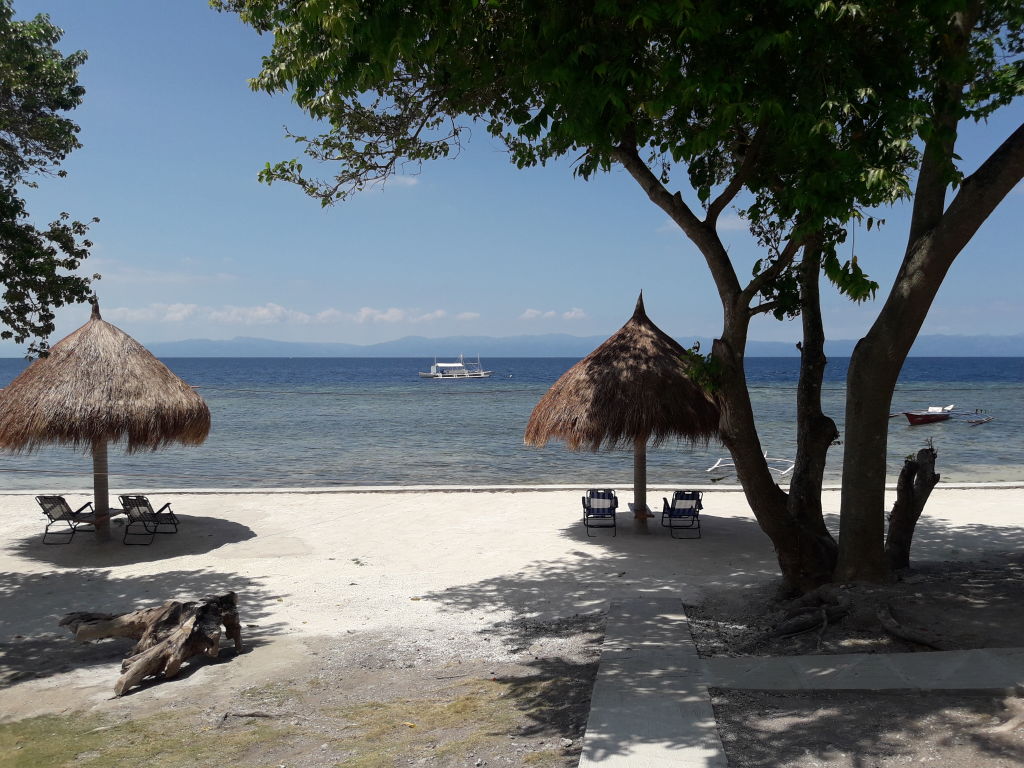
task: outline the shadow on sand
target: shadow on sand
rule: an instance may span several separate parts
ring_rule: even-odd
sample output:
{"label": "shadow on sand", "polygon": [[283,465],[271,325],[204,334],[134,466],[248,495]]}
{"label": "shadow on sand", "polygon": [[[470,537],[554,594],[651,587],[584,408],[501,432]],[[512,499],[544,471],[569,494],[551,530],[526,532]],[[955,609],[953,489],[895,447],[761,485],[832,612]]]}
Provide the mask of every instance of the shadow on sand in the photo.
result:
{"label": "shadow on sand", "polygon": [[129,640],[114,639],[78,644],[65,629],[58,627],[58,622],[65,613],[83,610],[115,614],[158,605],[169,599],[191,600],[209,594],[237,593],[244,645],[248,648],[261,645],[283,630],[279,625],[264,624],[270,603],[282,597],[270,594],[255,580],[213,570],[173,571],[119,578],[107,570],[92,568],[32,574],[0,572],[0,636],[6,640],[0,644],[0,685],[7,685],[22,679],[39,678],[86,667],[120,662],[134,643]]}
{"label": "shadow on sand", "polygon": [[41,531],[12,542],[7,547],[8,551],[17,556],[65,568],[102,568],[150,562],[182,556],[205,554],[223,546],[252,539],[257,534],[245,525],[220,518],[178,515],[180,522],[177,534],[157,534],[150,545],[127,545],[122,542],[125,521],[123,517],[114,517],[111,522],[111,538],[103,542],[90,532],[79,532],[67,544],[43,544]]}
{"label": "shadow on sand", "polygon": [[813,692],[717,691],[713,701],[729,762],[752,768],[773,768],[777,766],[817,765],[823,762],[861,767],[902,764],[915,761],[948,766],[1010,766],[1024,763],[1024,739],[1019,732],[997,728],[1009,717],[999,697],[966,692],[880,693],[821,691]]}
{"label": "shadow on sand", "polygon": [[[605,605],[619,597],[678,597],[686,603],[705,598],[726,600],[772,593],[779,580],[778,566],[771,544],[754,520],[702,515],[704,538],[673,541],[653,518],[648,534],[635,533],[629,516],[620,516],[618,537],[604,530],[589,538],[580,523],[565,527],[561,534],[570,543],[564,559],[539,561],[522,571],[423,595],[450,610],[514,611],[518,618],[483,630],[503,639],[511,652],[532,652],[548,639],[580,634],[592,660],[570,660],[539,654],[523,663],[535,673],[500,680],[534,724],[522,734],[542,733],[554,723],[568,735],[580,735],[585,725],[602,641]],[[962,734],[980,753],[1021,759],[1021,749],[982,729],[998,721],[1002,709],[992,696],[947,697],[912,694],[823,695],[818,703],[787,702],[785,693],[764,704],[779,718],[792,718],[792,724],[773,732],[745,722],[752,710],[739,708],[751,692],[725,692],[720,696],[722,718],[734,717],[747,732],[727,734],[727,746],[736,759],[759,768],[779,764],[779,754],[790,753],[794,761],[833,758],[832,728],[840,729],[850,746],[849,754],[867,758],[905,754],[907,741],[934,730],[932,723],[950,721],[946,712],[951,706],[961,710],[960,723],[979,723]],[[1007,553],[1024,546],[1024,529],[964,524],[959,526],[922,518],[915,541],[915,564],[952,559],[988,560],[997,571],[1008,564]],[[673,750],[704,745],[705,736],[666,732],[652,735],[650,727],[618,723],[619,743],[602,745],[601,759],[632,752],[635,745],[658,742]],[[640,688],[656,697],[661,680],[656,677],[639,681]],[[636,627],[641,636],[663,636],[665,626]],[[939,749],[953,738],[950,724],[946,733],[935,735]],[[838,525],[837,516],[829,515],[832,525]],[[730,746],[730,738],[744,746]]]}

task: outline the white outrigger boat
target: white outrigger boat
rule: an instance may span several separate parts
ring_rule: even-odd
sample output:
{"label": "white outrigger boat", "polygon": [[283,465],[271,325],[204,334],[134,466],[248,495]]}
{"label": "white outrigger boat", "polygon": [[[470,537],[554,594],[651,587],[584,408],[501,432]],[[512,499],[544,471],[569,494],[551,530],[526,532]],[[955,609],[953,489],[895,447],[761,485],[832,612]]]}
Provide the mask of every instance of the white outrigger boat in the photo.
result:
{"label": "white outrigger boat", "polygon": [[429,372],[419,372],[420,378],[437,379],[453,379],[486,378],[490,377],[494,371],[484,371],[478,355],[477,361],[465,361],[461,354],[456,362],[446,363],[437,363],[436,357]]}

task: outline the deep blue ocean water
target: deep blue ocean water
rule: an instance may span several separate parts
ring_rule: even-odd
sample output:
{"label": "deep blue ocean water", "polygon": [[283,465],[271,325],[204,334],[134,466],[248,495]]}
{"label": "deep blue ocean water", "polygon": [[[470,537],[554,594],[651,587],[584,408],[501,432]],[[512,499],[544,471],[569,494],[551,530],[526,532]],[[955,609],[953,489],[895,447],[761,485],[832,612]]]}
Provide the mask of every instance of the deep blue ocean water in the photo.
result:
{"label": "deep blue ocean water", "polygon": [[[420,380],[416,371],[427,370],[431,360],[400,358],[173,358],[163,361],[202,394],[212,410],[212,431],[205,445],[128,456],[116,445],[110,449],[111,488],[125,489],[184,487],[304,487],[419,484],[440,485],[546,484],[629,485],[633,478],[630,452],[570,453],[558,442],[540,449],[524,446],[522,436],[531,411],[544,392],[577,359],[557,358],[495,358],[482,361],[496,373],[491,379],[454,381]],[[961,409],[982,409],[995,420],[977,427],[958,420],[911,428],[903,417],[890,419],[889,470],[894,479],[905,456],[932,440],[938,452],[938,472],[949,482],[1024,481],[1024,358],[910,358],[893,398],[893,412],[954,403]],[[795,444],[795,392],[798,358],[748,358],[747,371],[763,443],[770,456],[792,458]],[[67,491],[90,487],[91,458],[68,448],[50,447],[31,455],[0,456],[0,489]],[[669,485],[705,483],[724,474],[705,470],[726,453],[719,444],[697,448],[671,443],[648,452],[649,482]],[[830,361],[826,377],[825,409],[843,431],[845,359]],[[0,359],[0,386],[6,386],[27,364],[20,359]],[[842,447],[832,448],[826,482],[838,482]]]}

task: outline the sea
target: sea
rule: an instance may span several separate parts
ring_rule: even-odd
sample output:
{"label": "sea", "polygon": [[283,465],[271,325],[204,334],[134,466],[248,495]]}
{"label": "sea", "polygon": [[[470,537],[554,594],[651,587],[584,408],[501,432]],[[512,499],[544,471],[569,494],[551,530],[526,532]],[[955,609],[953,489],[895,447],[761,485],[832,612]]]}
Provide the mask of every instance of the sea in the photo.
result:
{"label": "sea", "polygon": [[[523,433],[533,407],[555,380],[578,360],[574,358],[496,358],[483,360],[493,377],[473,380],[430,380],[417,377],[433,361],[414,358],[170,358],[163,361],[205,398],[212,412],[211,434],[203,445],[129,455],[117,443],[109,449],[110,487],[127,490],[182,488],[314,488],[368,486],[490,486],[566,484],[625,488],[632,484],[632,453],[621,449],[571,453],[558,441],[541,448],[524,446]],[[1024,358],[955,358],[908,358],[893,397],[892,412],[955,404],[959,410],[993,417],[989,423],[974,425],[960,419],[911,427],[902,415],[889,419],[888,473],[894,481],[904,457],[931,442],[938,454],[937,469],[945,482],[1024,482]],[[792,459],[795,451],[795,404],[798,358],[750,358],[745,363],[763,448],[771,458]],[[91,457],[79,450],[54,445],[30,454],[0,455],[0,489],[46,492],[85,491],[91,486]],[[648,483],[669,486],[737,482],[727,466],[708,470],[728,454],[719,443],[695,447],[672,441],[648,451]],[[846,358],[829,361],[824,390],[824,408],[843,433]],[[0,386],[5,386],[28,364],[21,359],[0,359]],[[839,483],[843,446],[831,448],[825,483]]]}

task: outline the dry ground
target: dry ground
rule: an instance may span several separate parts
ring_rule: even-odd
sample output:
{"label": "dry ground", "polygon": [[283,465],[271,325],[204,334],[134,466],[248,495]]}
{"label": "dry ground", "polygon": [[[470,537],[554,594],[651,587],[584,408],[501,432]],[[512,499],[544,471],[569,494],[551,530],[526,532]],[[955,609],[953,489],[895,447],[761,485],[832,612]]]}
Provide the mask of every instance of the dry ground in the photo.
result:
{"label": "dry ground", "polygon": [[[0,724],[0,765],[4,768],[127,768],[143,764],[157,768],[224,766],[310,768],[387,768],[410,765],[522,768],[566,768],[577,764],[599,649],[603,619],[600,614],[553,622],[517,622],[494,631],[493,642],[514,642],[537,653],[519,663],[463,659],[457,654],[435,654],[430,638],[359,633],[330,638],[307,638],[283,644],[278,653],[291,661],[275,669],[245,668],[246,656],[225,652],[219,661],[186,668],[186,679],[152,684],[121,699],[102,702],[87,714],[43,715]],[[87,683],[108,686],[116,675],[116,663],[131,643],[105,640],[78,648],[98,664]]]}
{"label": "dry ground", "polygon": [[[680,543],[662,535],[587,538],[575,518],[552,526],[552,510],[575,510],[578,492],[373,494],[175,495],[186,523],[179,534],[145,547],[99,546],[87,539],[66,547],[44,547],[24,520],[31,498],[0,498],[0,601],[0,766],[100,768],[201,766],[403,768],[407,766],[568,768],[577,764],[608,601],[640,595],[682,597],[689,607],[697,640],[705,654],[735,653],[765,633],[777,616],[775,556],[739,494],[716,491],[707,498],[705,539]],[[718,693],[714,697],[723,738],[732,766],[820,766],[857,768],[910,764],[985,766],[1024,764],[1019,724],[1000,696]],[[976,491],[942,490],[932,495],[937,515],[921,524],[914,552],[931,563],[876,597],[891,602],[900,621],[944,630],[951,647],[1022,644],[1022,569],[1019,489]],[[56,620],[66,610],[126,610],[170,598],[230,590],[238,591],[249,653],[185,667],[179,680],[151,684],[119,700],[109,698],[127,644],[110,641],[78,646],[56,630]],[[909,645],[850,619],[815,634],[753,645],[755,653],[910,651]],[[446,521],[429,536],[404,521],[426,511]],[[497,518],[518,521],[500,532],[485,522]],[[838,508],[838,496],[826,495],[830,511]],[[967,504],[973,513],[969,524],[959,514]]]}
{"label": "dry ground", "polygon": [[[1024,764],[1024,690],[1009,691],[1004,695],[941,692],[784,692],[712,690],[713,702],[722,740],[732,768],[886,768],[908,765],[962,766],[972,768],[1015,768]],[[688,609],[692,632],[705,656],[756,654],[777,656],[798,654],[928,652],[925,648],[888,634],[873,619],[873,606],[885,602],[903,625],[930,631],[948,649],[1024,646],[1024,555],[1015,553],[993,554],[981,562],[935,562],[922,564],[890,586],[850,589],[856,603],[872,605],[871,611],[857,611],[819,634],[816,630],[794,637],[765,639],[769,629],[782,619],[785,601],[776,598],[774,585],[766,582],[758,589],[718,595]]]}

